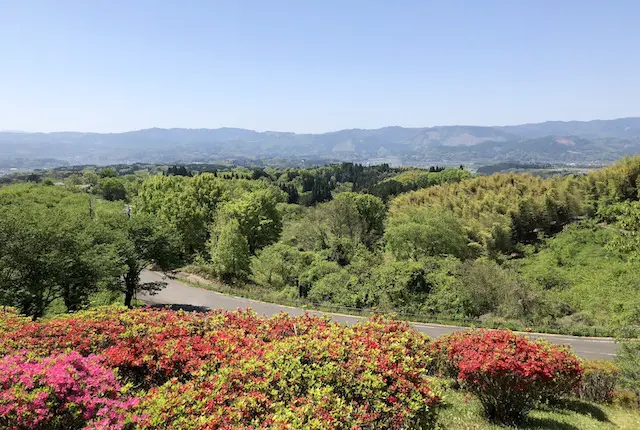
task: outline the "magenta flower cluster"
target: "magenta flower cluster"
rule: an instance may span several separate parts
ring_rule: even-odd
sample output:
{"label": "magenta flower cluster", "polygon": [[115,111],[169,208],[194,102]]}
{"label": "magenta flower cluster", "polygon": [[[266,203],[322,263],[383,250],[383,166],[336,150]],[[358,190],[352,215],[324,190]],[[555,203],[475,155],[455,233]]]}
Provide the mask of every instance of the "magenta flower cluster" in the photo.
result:
{"label": "magenta flower cluster", "polygon": [[127,398],[113,371],[102,365],[103,358],[93,355],[85,357],[76,352],[54,355],[44,358],[31,358],[26,351],[0,358],[0,427],[14,430],[46,428],[91,429],[121,429],[125,427],[127,413],[138,401],[133,398]]}

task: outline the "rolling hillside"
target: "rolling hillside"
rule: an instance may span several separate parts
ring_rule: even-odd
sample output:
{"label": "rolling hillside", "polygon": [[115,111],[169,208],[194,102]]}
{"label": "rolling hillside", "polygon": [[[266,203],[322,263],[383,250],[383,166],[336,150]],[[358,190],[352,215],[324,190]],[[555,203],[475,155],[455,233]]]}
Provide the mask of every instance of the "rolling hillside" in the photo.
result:
{"label": "rolling hillside", "polygon": [[388,127],[372,130],[352,129],[320,134],[300,134],[284,132],[258,132],[251,130],[232,128],[208,129],[163,129],[157,128],[121,133],[106,134],[70,132],[42,133],[0,132],[0,169],[49,167],[53,164],[104,164],[142,162],[203,162],[239,158],[257,159],[276,158],[305,158],[420,165],[463,163],[481,165],[507,161],[594,164],[606,164],[625,155],[640,152],[640,117],[610,120],[554,122],[498,127],[466,126],[442,126],[427,128]]}

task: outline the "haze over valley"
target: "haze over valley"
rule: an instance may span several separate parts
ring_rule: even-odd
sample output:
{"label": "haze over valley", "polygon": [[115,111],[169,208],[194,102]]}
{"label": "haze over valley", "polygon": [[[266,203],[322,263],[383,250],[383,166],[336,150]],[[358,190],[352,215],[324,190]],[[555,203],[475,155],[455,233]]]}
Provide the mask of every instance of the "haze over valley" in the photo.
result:
{"label": "haze over valley", "polygon": [[247,160],[256,162],[275,158],[292,160],[304,165],[302,160],[349,161],[364,163],[389,163],[395,165],[427,166],[435,164],[452,165],[461,164],[478,166],[506,162],[599,165],[610,163],[623,156],[640,152],[640,117],[608,120],[582,121],[557,121],[509,126],[442,126],[419,128],[409,128],[393,126],[376,129],[350,129],[318,134],[301,134],[286,132],[258,132],[246,129],[230,128],[206,129],[156,128],[120,133],[88,133],[74,132],[32,133],[9,131],[0,132],[0,169],[27,169],[89,164],[102,165],[139,162],[152,163],[184,163]]}

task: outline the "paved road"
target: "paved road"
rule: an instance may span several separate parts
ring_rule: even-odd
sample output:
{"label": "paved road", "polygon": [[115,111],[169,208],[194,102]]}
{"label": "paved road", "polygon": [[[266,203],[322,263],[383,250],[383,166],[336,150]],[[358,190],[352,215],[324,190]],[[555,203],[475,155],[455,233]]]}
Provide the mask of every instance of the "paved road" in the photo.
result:
{"label": "paved road", "polygon": [[[362,317],[312,311],[242,298],[230,296],[204,289],[192,287],[173,279],[165,278],[160,273],[145,271],[142,275],[142,282],[162,281],[167,282],[167,287],[157,294],[152,296],[142,295],[137,298],[149,303],[173,305],[187,309],[204,310],[219,308],[229,310],[251,307],[258,314],[269,316],[283,312],[293,315],[314,314],[326,314],[339,323],[353,324],[363,319]],[[614,341],[604,338],[592,338],[558,335],[531,335],[531,337],[539,337],[558,344],[565,344],[571,346],[577,355],[584,358],[610,360],[614,358],[617,347]],[[420,323],[411,323],[415,329],[432,337],[436,337],[465,329],[464,327],[460,327]]]}

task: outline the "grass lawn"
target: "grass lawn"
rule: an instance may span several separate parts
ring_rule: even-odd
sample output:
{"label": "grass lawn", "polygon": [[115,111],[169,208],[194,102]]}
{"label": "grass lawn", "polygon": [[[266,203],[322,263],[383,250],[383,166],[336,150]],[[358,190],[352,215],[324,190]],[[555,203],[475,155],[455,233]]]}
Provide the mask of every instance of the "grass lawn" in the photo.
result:
{"label": "grass lawn", "polygon": [[[545,407],[532,411],[524,424],[516,428],[543,430],[602,430],[615,429],[640,430],[640,410],[634,410],[611,406],[607,406],[576,400],[568,400],[566,404],[552,408]],[[462,430],[496,430],[505,428],[488,422],[483,416],[481,406],[478,400],[462,392],[447,389],[442,397],[446,405],[439,413],[441,429]]]}

